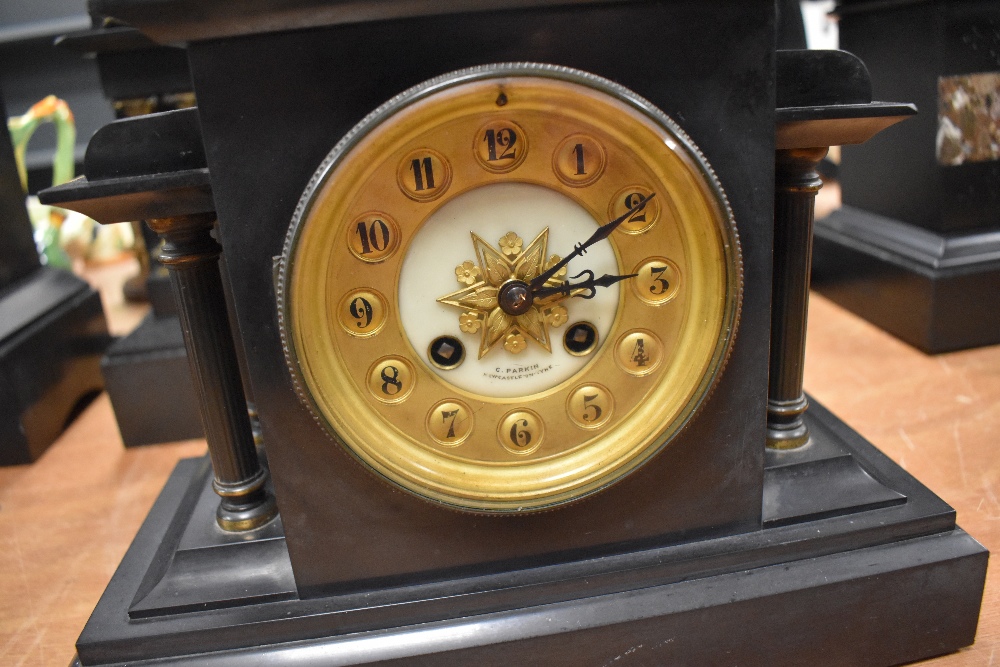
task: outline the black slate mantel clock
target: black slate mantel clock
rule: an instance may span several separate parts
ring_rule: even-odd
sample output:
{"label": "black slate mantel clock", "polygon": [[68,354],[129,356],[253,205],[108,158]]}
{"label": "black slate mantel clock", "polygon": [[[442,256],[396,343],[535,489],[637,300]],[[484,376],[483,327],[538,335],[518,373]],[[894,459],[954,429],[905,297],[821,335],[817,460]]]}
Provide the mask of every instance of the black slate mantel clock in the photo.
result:
{"label": "black slate mantel clock", "polygon": [[[199,664],[608,664],[895,664],[959,648],[974,639],[987,552],[957,526],[950,508],[802,393],[801,370],[816,163],[828,145],[861,141],[914,111],[909,105],[873,103],[864,66],[846,54],[775,53],[773,3],[687,2],[456,2],[431,9],[400,3],[158,3],[118,0],[91,4],[164,43],[186,42],[199,108],[116,122],[96,134],[88,150],[85,178],[45,194],[105,221],[142,217],[164,237],[213,461],[184,461],[171,478],[76,646],[84,666],[142,660]],[[225,257],[243,364],[237,362],[217,261]],[[241,372],[259,415],[263,449],[253,447]]]}

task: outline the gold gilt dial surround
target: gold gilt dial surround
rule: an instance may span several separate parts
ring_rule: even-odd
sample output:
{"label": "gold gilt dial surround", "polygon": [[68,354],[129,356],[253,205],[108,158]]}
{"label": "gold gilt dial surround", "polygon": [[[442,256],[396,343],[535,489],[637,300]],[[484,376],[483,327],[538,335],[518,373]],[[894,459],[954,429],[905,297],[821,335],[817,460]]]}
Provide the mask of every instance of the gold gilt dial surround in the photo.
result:
{"label": "gold gilt dial surround", "polygon": [[[538,510],[577,500],[623,478],[670,442],[699,409],[722,372],[737,329],[742,281],[738,236],[722,190],[701,154],[672,120],[625,88],[583,72],[545,65],[508,63],[460,71],[427,82],[396,97],[368,116],[332,150],[304,192],[291,225],[277,273],[279,320],[289,368],[299,396],[325,431],[359,461],[388,481],[423,498],[463,510],[506,513]],[[572,258],[567,271],[638,275],[633,280],[599,290],[600,307],[568,294],[551,293],[514,316],[495,305],[496,293],[512,278],[528,283],[587,237],[576,232],[553,243],[563,226],[536,203],[552,193],[583,211],[593,230],[653,192],[656,201],[600,243],[602,256],[588,253]],[[429,220],[447,214],[465,199],[485,198],[504,194],[522,214],[486,230],[473,215],[448,218],[453,234],[428,252],[419,240]],[[429,362],[426,337],[443,337],[467,347],[466,358],[454,371]],[[542,370],[543,362],[520,363],[529,355],[565,359],[571,334],[596,339],[571,366]],[[554,287],[567,279],[565,270],[545,283]],[[458,382],[459,372],[476,379]]]}

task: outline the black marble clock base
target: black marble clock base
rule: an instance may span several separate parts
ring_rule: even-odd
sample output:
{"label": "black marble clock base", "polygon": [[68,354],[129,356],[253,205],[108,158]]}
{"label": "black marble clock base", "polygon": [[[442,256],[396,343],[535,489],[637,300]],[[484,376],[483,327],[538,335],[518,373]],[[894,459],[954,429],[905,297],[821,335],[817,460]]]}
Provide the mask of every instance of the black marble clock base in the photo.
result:
{"label": "black marble clock base", "polygon": [[101,355],[112,339],[108,334],[99,294],[87,283],[70,272],[42,266],[0,290],[0,465],[21,465],[37,460],[56,439],[79,409],[100,392],[102,387],[99,365]]}
{"label": "black marble clock base", "polygon": [[835,302],[925,352],[936,353],[1000,343],[1000,309],[989,306],[1000,289],[1000,231],[988,229],[972,232],[943,235],[854,207],[846,206],[816,222],[813,261],[813,288]]}
{"label": "black marble clock base", "polygon": [[179,318],[175,315],[161,316],[151,313],[127,336],[115,342],[108,350],[101,362],[101,369],[124,446],[129,447],[205,437]]}
{"label": "black marble clock base", "polygon": [[182,460],[169,480],[78,641],[79,665],[110,665],[122,663],[214,665],[351,665],[355,664],[488,665],[533,664],[558,665],[652,664],[733,665],[893,665],[953,651],[974,641],[988,557],[986,550],[957,526],[952,509],[823,408],[813,404],[806,416],[815,440],[797,452],[768,452],[762,529],[750,533],[673,545],[633,545],[612,556],[491,574],[463,573],[312,599],[298,599],[279,519],[248,538],[216,529],[210,469],[206,459]]}

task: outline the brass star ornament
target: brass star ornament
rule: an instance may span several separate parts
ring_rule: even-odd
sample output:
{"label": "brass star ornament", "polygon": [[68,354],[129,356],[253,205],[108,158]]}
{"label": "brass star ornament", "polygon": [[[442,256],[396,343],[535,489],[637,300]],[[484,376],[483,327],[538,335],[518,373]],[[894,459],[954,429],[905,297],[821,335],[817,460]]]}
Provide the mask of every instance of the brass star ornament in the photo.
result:
{"label": "brass star ornament", "polygon": [[[521,314],[513,315],[504,311],[499,305],[499,294],[504,285],[512,281],[528,283],[562,259],[556,255],[547,258],[548,227],[526,245],[516,233],[508,232],[498,243],[499,249],[495,248],[474,233],[471,234],[476,261],[466,261],[456,268],[456,277],[465,287],[437,299],[439,303],[462,309],[459,319],[460,329],[467,333],[482,332],[478,358],[482,358],[496,346],[501,346],[512,354],[517,354],[527,348],[530,339],[551,353],[549,328],[560,326],[568,320],[567,310],[558,303],[567,298],[568,294],[553,294],[542,299],[535,299],[529,308]],[[546,285],[560,285],[567,269],[564,267],[546,281]]]}

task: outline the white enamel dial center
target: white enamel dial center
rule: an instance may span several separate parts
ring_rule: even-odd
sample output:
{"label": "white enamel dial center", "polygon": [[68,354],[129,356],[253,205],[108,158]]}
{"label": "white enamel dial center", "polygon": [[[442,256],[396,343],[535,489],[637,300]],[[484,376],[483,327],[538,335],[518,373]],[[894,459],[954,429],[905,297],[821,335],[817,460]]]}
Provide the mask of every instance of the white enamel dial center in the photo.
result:
{"label": "white enamel dial center", "polygon": [[[562,301],[569,319],[563,324],[549,327],[550,352],[526,336],[527,346],[516,354],[505,349],[502,342],[493,346],[482,358],[478,359],[482,331],[464,332],[459,325],[462,310],[436,300],[466,286],[456,278],[456,268],[468,261],[478,264],[471,234],[475,234],[499,250],[499,240],[512,231],[527,245],[548,227],[547,257],[568,255],[602,224],[572,199],[547,187],[520,183],[498,183],[477,188],[451,199],[427,219],[408,246],[399,279],[399,315],[402,327],[417,355],[443,380],[464,390],[487,397],[508,398],[528,396],[552,388],[579,372],[594,356],[612,328],[619,302],[619,284],[597,289],[594,299],[570,298]],[[586,253],[568,262],[566,280],[589,268],[597,276],[622,273],[609,240],[594,244]],[[428,348],[438,336],[455,336],[465,347],[464,363],[450,370],[442,370],[428,363]],[[572,356],[563,346],[563,334],[577,322],[589,322],[598,331],[598,345],[586,356]],[[570,282],[580,282],[588,277],[584,276]]]}

